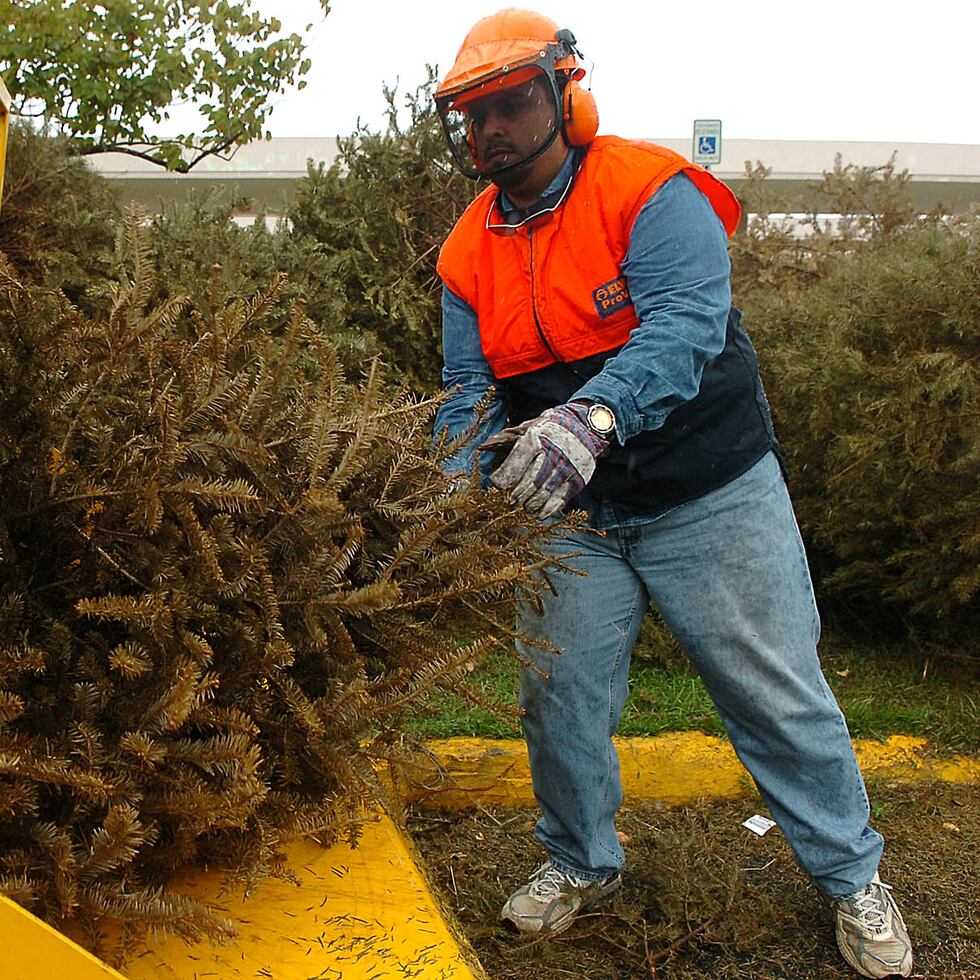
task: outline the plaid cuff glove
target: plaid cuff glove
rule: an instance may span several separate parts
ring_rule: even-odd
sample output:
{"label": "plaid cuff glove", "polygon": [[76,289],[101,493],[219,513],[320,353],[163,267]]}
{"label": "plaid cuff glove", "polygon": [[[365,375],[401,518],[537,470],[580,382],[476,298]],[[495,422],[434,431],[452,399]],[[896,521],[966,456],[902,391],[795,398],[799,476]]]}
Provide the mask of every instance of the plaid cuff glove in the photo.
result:
{"label": "plaid cuff glove", "polygon": [[593,475],[597,459],[609,448],[610,438],[595,432],[587,422],[588,404],[573,402],[561,405],[544,413],[530,424],[517,440],[504,462],[491,476],[492,485],[508,493],[533,517],[545,519],[555,514],[583,489]]}

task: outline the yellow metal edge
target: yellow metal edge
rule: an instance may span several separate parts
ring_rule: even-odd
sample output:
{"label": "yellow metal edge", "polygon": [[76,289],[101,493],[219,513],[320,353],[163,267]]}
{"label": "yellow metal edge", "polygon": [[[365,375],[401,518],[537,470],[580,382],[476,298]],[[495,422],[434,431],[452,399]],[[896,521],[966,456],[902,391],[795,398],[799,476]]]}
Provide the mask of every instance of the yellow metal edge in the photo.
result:
{"label": "yellow metal edge", "polygon": [[2,79],[0,79],[0,200],[2,200],[3,182],[5,167],[8,131],[9,125],[9,113],[11,102],[11,97]]}
{"label": "yellow metal edge", "polygon": [[66,980],[126,980],[126,978],[58,931],[6,897],[0,895],[0,973],[4,980],[43,980],[48,977]]}
{"label": "yellow metal edge", "polygon": [[174,884],[174,890],[208,904],[232,921],[239,935],[233,943],[221,946],[204,941],[188,945],[175,936],[139,947],[123,968],[129,980],[253,980],[260,977],[281,980],[366,980],[388,976],[413,976],[430,980],[487,980],[473,951],[445,915],[407,837],[390,818],[378,812],[364,822],[356,849],[344,841],[326,848],[313,840],[300,841],[283,848],[288,863],[297,876],[298,884],[276,879],[263,881],[251,897],[223,893],[221,873],[202,871],[182,875]]}

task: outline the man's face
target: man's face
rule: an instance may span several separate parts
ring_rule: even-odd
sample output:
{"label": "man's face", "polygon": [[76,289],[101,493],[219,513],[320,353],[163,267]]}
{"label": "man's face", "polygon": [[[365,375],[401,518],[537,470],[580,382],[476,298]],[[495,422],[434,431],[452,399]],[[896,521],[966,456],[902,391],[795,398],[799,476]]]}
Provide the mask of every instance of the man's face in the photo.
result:
{"label": "man's face", "polygon": [[512,166],[531,155],[550,139],[558,124],[558,114],[550,87],[544,78],[535,78],[476,99],[467,106],[478,155],[485,168],[486,175],[497,184],[508,191],[521,187],[539,171],[550,180],[552,174],[545,171],[557,170],[551,157],[556,157],[559,167],[566,150],[560,140],[556,140],[559,153],[546,152],[528,164]]}

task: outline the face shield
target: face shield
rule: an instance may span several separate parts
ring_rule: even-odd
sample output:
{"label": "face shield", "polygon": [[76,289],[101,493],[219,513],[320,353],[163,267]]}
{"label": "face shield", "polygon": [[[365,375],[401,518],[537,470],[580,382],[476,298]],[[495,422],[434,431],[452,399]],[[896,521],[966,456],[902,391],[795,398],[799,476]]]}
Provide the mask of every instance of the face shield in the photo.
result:
{"label": "face shield", "polygon": [[507,67],[457,92],[436,98],[436,105],[454,160],[462,172],[472,178],[484,176],[495,179],[529,164],[540,155],[560,136],[562,119],[560,90],[555,77],[553,54],[547,53],[540,60],[512,68]]}

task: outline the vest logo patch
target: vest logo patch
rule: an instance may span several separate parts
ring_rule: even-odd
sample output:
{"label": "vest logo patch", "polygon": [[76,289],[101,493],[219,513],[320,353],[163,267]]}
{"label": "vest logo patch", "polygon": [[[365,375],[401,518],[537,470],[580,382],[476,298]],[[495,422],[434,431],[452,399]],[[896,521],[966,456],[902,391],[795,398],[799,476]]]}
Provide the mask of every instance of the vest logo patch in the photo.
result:
{"label": "vest logo patch", "polygon": [[593,291],[592,296],[596,311],[600,318],[605,319],[626,307],[632,305],[632,301],[628,291],[625,277],[621,276],[600,286]]}

